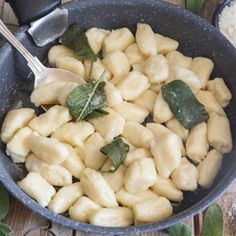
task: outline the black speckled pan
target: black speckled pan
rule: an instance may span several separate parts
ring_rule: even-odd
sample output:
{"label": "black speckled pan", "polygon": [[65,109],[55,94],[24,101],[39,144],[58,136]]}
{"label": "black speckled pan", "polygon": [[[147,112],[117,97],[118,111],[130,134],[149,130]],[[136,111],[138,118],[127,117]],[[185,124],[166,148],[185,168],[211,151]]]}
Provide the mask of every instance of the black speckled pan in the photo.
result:
{"label": "black speckled pan", "polygon": [[[155,0],[144,1],[142,0],[81,0],[72,2],[63,6],[69,10],[69,19],[71,24],[76,22],[83,28],[88,28],[93,26],[111,29],[126,26],[133,30],[137,22],[145,22],[151,25],[155,31],[173,38],[180,42],[180,51],[189,56],[205,56],[211,58],[215,64],[215,69],[212,77],[219,76],[224,78],[227,84],[234,95],[230,105],[226,111],[231,123],[234,142],[235,144],[236,129],[236,51],[226,39],[215,28],[199,17],[194,15],[187,11],[161,1]],[[207,190],[200,189],[192,193],[185,193],[184,201],[179,205],[175,206],[175,215],[165,221],[141,226],[118,228],[113,228],[99,227],[77,222],[63,216],[54,214],[47,209],[41,207],[18,188],[15,182],[23,177],[25,173],[22,166],[13,164],[9,158],[5,155],[5,148],[2,144],[0,155],[0,179],[9,191],[25,205],[33,211],[51,220],[77,230],[97,234],[111,234],[115,235],[140,233],[161,230],[196,214],[204,209],[216,199],[229,185],[236,178],[236,158],[235,151],[236,145],[231,153],[225,156],[221,170],[213,186]],[[24,106],[29,106],[29,96],[32,90],[33,83],[33,79],[27,66],[24,59],[7,44],[0,50],[0,94],[1,98],[0,113],[0,121],[2,122],[6,113],[22,101]],[[17,38],[34,54],[43,61],[46,61],[47,52],[51,45],[41,48],[37,48],[30,40],[25,32],[26,28],[23,26],[17,34]]]}

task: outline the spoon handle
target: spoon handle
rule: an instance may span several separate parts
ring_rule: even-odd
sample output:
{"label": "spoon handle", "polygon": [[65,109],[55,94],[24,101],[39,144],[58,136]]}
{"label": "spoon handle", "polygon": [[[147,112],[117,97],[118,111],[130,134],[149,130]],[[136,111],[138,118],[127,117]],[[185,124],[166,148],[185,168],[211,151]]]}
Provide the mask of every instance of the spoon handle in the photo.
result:
{"label": "spoon handle", "polygon": [[45,68],[42,63],[38,60],[38,58],[33,56],[17,39],[11,32],[3,22],[0,18],[0,33],[16,48],[22,55],[26,60],[28,63],[28,65],[31,69],[35,75],[35,76],[39,76],[45,69]]}

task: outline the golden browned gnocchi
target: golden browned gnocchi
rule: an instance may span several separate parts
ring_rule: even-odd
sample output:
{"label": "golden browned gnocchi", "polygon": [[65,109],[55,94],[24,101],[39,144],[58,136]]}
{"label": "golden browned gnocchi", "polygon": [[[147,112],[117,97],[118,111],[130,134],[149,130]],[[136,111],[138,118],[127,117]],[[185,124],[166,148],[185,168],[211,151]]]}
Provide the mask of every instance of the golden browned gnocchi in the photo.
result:
{"label": "golden browned gnocchi", "polygon": [[[36,117],[34,109],[26,108],[13,109],[6,116],[1,128],[1,139],[6,145],[6,154],[16,163],[24,163],[28,174],[17,184],[21,189],[40,204],[56,214],[65,214],[74,220],[106,227],[124,227],[161,221],[171,216],[175,210],[176,203],[181,204],[187,191],[195,191],[198,187],[209,188],[213,183],[221,167],[224,153],[231,152],[233,145],[230,124],[224,109],[230,102],[232,95],[222,78],[211,79],[214,64],[212,60],[201,56],[192,58],[178,51],[179,41],[154,32],[151,26],[145,23],[138,23],[136,33],[125,27],[109,31],[94,27],[81,34],[86,38],[82,53],[61,40],[62,45],[55,45],[48,51],[48,59],[50,66],[62,68],[78,75],[83,79],[76,82],[57,81],[46,84],[34,89],[30,98],[35,107],[42,105],[49,109]],[[75,44],[78,39],[74,39]]]}

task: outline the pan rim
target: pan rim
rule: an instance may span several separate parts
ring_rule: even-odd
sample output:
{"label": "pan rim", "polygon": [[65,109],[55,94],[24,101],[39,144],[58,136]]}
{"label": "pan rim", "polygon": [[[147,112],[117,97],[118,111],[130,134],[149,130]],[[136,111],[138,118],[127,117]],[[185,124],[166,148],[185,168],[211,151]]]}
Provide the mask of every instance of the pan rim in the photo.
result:
{"label": "pan rim", "polygon": [[[206,208],[222,194],[235,178],[235,174],[232,169],[224,177],[214,190],[214,191],[209,192],[209,194],[199,202],[189,208],[178,214],[171,217],[166,220],[161,222],[144,225],[127,227],[106,227],[96,226],[88,224],[75,221],[60,215],[55,214],[47,209],[40,206],[33,200],[24,193],[9,176],[9,175],[3,168],[3,171],[0,171],[0,180],[3,184],[9,191],[16,198],[27,207],[34,212],[50,220],[68,227],[88,233],[105,234],[115,234],[119,235],[124,234],[130,234],[151,232],[161,230],[177,223],[183,220],[188,217],[191,217],[195,215]],[[200,17],[193,14],[186,10],[180,8],[168,3],[157,0],[151,0],[146,4],[157,4],[163,7],[163,8],[167,7],[174,12],[179,15],[185,16],[189,18],[193,23],[197,24],[201,23],[202,27],[210,28],[208,29],[219,36],[216,37],[220,38],[227,47],[231,47],[233,51],[235,50],[228,40],[222,35],[211,25]],[[24,26],[16,32],[16,36],[20,41],[24,38],[26,31],[28,27]],[[7,43],[0,49],[0,54],[8,54],[11,49],[10,45]],[[63,4],[63,6],[69,10],[74,8],[78,2],[76,1]],[[93,4],[97,0],[79,0],[80,4]],[[109,3],[116,3],[124,4],[124,1],[118,0],[109,0]],[[134,0],[130,0],[129,3],[134,4],[138,2]],[[104,0],[102,4],[107,4]],[[0,170],[2,168],[0,165]]]}

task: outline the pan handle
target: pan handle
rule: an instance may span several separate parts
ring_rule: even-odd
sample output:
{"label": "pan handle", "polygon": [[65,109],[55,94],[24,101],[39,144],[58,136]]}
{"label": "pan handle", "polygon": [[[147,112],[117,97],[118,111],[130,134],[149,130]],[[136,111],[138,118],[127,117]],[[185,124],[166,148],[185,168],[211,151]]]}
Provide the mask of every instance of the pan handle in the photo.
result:
{"label": "pan handle", "polygon": [[53,10],[61,4],[61,0],[7,0],[13,10],[15,14],[18,19],[20,25],[28,24],[34,21],[35,21],[51,12]]}

